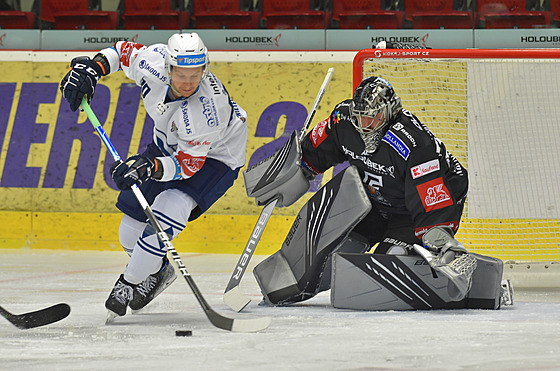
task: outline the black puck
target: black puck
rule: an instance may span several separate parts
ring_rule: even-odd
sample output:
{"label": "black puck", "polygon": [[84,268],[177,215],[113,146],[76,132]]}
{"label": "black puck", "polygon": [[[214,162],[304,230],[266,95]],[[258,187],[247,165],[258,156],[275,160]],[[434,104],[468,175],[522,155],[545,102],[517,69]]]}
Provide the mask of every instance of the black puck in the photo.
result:
{"label": "black puck", "polygon": [[177,330],[175,333],[176,336],[185,336],[187,337],[192,336],[192,331],[190,330]]}

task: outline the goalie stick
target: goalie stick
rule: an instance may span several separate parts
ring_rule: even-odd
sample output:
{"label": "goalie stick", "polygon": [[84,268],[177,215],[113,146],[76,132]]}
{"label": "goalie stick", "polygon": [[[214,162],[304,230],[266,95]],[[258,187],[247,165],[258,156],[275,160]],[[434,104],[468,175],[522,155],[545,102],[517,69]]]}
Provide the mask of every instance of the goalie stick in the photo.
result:
{"label": "goalie stick", "polygon": [[[155,230],[160,241],[166,248],[184,278],[188,284],[210,322],[215,326],[225,330],[237,332],[257,332],[265,329],[271,324],[271,319],[267,317],[243,319],[234,319],[223,316],[213,310],[207,302],[183,263],[167,234],[163,229],[154,214],[150,206],[138,186],[135,183],[132,187],[133,192]],[[99,121],[84,97],[81,104],[86,114],[102,140],[113,157],[115,161],[123,161],[105,132]]]}
{"label": "goalie stick", "polygon": [[[265,228],[279,198],[274,198],[268,202],[261,212],[261,213],[237,264],[232,274],[224,292],[223,299],[224,303],[230,307],[234,311],[239,312],[249,304],[251,300],[244,296],[239,289],[239,285],[245,271]],[[333,67],[329,68],[311,109],[302,127],[298,140],[298,146],[307,133],[310,123],[316,112],[319,104],[323,97],[335,71]],[[285,157],[282,152],[273,154],[277,156],[269,167],[271,168],[279,168],[279,162],[285,161]],[[280,151],[286,151],[285,145]],[[263,177],[269,176],[266,171]]]}
{"label": "goalie stick", "polygon": [[0,305],[0,314],[15,326],[21,329],[28,329],[47,325],[61,320],[67,317],[70,312],[70,306],[64,303],[60,303],[40,310],[17,315],[11,313],[2,307]]}

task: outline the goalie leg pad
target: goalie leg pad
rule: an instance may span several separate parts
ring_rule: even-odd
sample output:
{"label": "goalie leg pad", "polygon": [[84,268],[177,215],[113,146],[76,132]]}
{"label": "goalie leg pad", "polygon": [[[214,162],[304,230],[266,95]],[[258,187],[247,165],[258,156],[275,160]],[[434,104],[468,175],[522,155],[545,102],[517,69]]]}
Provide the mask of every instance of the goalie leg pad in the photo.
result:
{"label": "goalie leg pad", "polygon": [[337,175],[316,193],[300,211],[279,251],[256,266],[253,271],[264,297],[265,302],[272,304],[287,304],[302,301],[314,296],[318,291],[320,285],[322,273],[328,257],[340,244],[357,223],[367,215],[371,209],[371,204],[364,189],[358,172],[355,167],[349,167]]}
{"label": "goalie leg pad", "polygon": [[498,309],[503,305],[502,300],[502,293],[503,263],[500,259],[473,253],[469,253],[477,259],[477,266],[472,277],[472,284],[466,299],[466,307],[474,309]]}
{"label": "goalie leg pad", "polygon": [[318,290],[318,292],[329,290],[331,288],[332,274],[332,265],[333,257],[335,253],[364,253],[370,249],[370,245],[364,237],[354,232],[350,232],[350,233],[333,252],[329,255],[324,268],[320,284]]}
{"label": "goalie leg pad", "polygon": [[337,253],[333,254],[333,275],[331,293],[331,302],[334,308],[365,310],[420,310],[468,308],[475,309],[499,309],[502,296],[501,283],[503,271],[503,263],[499,259],[476,254],[468,254],[477,260],[477,266],[472,276],[472,286],[466,297],[459,301],[453,301],[448,292],[449,279],[443,275],[433,276],[431,267],[423,258],[416,256],[399,256],[379,254],[358,254]]}

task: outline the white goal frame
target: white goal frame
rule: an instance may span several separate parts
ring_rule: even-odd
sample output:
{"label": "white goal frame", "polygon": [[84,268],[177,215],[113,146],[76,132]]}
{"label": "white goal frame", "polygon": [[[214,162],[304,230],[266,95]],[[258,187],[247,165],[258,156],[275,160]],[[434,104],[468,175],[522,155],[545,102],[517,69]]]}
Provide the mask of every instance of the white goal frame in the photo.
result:
{"label": "white goal frame", "polygon": [[469,172],[470,188],[465,210],[457,237],[470,251],[500,258],[505,262],[505,273],[518,273],[517,286],[560,286],[560,172],[558,166],[560,147],[560,49],[363,49],[353,59],[353,88],[357,87],[363,78],[374,75],[385,77],[393,86],[403,101],[403,106],[418,116],[446,145],[447,149],[459,159]]}

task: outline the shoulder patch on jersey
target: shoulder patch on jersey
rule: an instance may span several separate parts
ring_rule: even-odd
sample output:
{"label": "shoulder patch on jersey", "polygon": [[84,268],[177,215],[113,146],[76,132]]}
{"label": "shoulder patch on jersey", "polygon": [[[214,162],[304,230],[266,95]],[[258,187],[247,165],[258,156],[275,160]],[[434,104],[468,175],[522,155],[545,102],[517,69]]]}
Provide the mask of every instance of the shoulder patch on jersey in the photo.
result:
{"label": "shoulder patch on jersey", "polygon": [[130,59],[133,53],[145,46],[143,45],[138,43],[130,42],[124,42],[121,46],[120,55],[121,53],[120,61],[125,67],[129,67],[130,63]]}
{"label": "shoulder patch on jersey", "polygon": [[408,146],[394,133],[390,130],[389,130],[381,140],[387,143],[397,151],[398,154],[406,160],[408,159],[410,152],[410,150]]}
{"label": "shoulder patch on jersey", "polygon": [[328,124],[328,120],[324,120],[316,125],[313,129],[310,135],[310,137],[313,147],[316,148],[327,138],[326,129],[326,128]]}
{"label": "shoulder patch on jersey", "polygon": [[147,72],[155,77],[164,83],[168,80],[164,73],[159,71],[148,63],[146,59],[142,59],[138,64],[138,68],[142,70],[146,70]]}
{"label": "shoulder patch on jersey", "polygon": [[341,118],[341,114],[340,111],[336,110],[338,111],[333,112],[332,116],[332,120],[333,124],[337,124],[339,123]]}
{"label": "shoulder patch on jersey", "polygon": [[397,122],[391,127],[397,131],[399,131],[409,140],[413,147],[415,147],[417,146],[415,138],[408,132],[402,123],[398,122]]}

